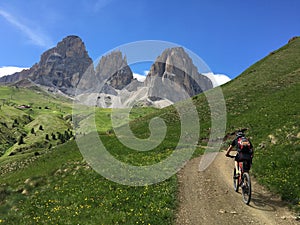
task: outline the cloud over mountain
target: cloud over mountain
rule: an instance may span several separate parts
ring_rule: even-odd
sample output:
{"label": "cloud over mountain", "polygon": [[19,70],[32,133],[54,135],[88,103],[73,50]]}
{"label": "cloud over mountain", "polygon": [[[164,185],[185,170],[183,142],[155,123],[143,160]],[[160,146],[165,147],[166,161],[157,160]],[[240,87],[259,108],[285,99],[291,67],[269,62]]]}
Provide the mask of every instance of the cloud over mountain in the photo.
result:
{"label": "cloud over mountain", "polygon": [[21,67],[9,66],[3,66],[5,67],[0,67],[0,77],[7,75],[9,75],[13,74],[17,72],[19,72],[25,69],[30,69],[28,68]]}
{"label": "cloud over mountain", "polygon": [[215,74],[212,72],[208,73],[204,73],[205,76],[209,77],[212,82],[214,87],[218,86],[222,86],[221,85],[226,83],[231,80],[227,75],[221,74]]}
{"label": "cloud over mountain", "polygon": [[149,72],[148,70],[145,70],[143,74],[133,73],[133,77],[137,79],[138,81],[143,82],[145,81],[146,77]]}

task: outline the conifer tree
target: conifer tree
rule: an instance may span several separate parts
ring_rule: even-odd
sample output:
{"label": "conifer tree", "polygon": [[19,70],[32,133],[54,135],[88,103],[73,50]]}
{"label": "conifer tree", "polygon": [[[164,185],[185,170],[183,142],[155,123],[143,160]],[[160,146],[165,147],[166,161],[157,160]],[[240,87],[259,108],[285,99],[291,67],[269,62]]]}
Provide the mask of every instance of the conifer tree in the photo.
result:
{"label": "conifer tree", "polygon": [[18,142],[18,145],[25,144],[24,140],[22,135],[21,135]]}

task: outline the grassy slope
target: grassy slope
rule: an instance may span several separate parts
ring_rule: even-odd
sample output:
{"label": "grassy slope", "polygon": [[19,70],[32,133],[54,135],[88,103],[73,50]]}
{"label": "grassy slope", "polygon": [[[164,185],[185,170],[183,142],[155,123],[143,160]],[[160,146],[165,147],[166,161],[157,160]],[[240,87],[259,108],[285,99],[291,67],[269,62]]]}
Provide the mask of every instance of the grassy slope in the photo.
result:
{"label": "grassy slope", "polygon": [[[45,148],[41,155],[35,156],[31,154],[20,154],[12,156],[3,155],[0,159],[1,174],[0,187],[0,224],[2,220],[7,224],[74,224],[74,221],[78,224],[133,224],[137,222],[141,224],[171,224],[176,203],[176,176],[166,181],[156,185],[143,187],[134,187],[119,185],[104,178],[92,170],[83,160],[74,140],[46,151],[48,144],[44,146]],[[106,131],[111,129],[110,118],[111,109],[97,109],[95,119],[99,133],[112,145],[114,150],[113,154],[117,154],[125,161],[137,162],[134,154],[126,152],[116,139],[106,135]],[[26,131],[43,123],[44,133],[51,128],[57,129],[65,123],[55,123],[61,116],[50,118],[56,115],[43,113],[35,116],[34,120],[25,126]],[[136,108],[130,114],[130,118],[133,119],[157,110],[149,108],[141,109]],[[29,134],[24,141],[29,143],[29,138],[35,138],[34,134]],[[150,159],[149,157],[137,158],[141,161]]]}
{"label": "grassy slope", "polygon": [[[23,153],[29,149],[40,146],[44,148],[44,144],[46,134],[50,135],[53,132],[63,132],[71,127],[69,121],[61,119],[71,113],[71,101],[64,100],[60,97],[56,97],[48,94],[38,88],[34,87],[28,89],[11,87],[5,87],[1,86],[0,89],[1,100],[0,117],[0,155],[4,154],[8,155],[12,152],[16,153],[21,152]],[[21,135],[24,137],[25,144],[17,145]],[[17,109],[21,105],[30,105],[31,109]],[[31,134],[32,127],[35,130],[34,134]],[[40,125],[42,126],[43,130],[39,130]],[[57,145],[53,141],[52,145]],[[62,100],[66,102],[62,104]]]}
{"label": "grassy slope", "polygon": [[228,131],[232,131],[232,128],[246,127],[249,128],[249,136],[251,136],[256,148],[256,151],[253,169],[254,174],[260,182],[264,184],[272,190],[280,194],[285,199],[297,205],[300,201],[300,179],[299,175],[300,167],[300,113],[300,101],[299,97],[300,89],[300,37],[292,42],[271,54],[249,68],[235,80],[225,85],[223,89],[227,104],[228,112]]}
{"label": "grassy slope", "polygon": [[[248,127],[247,136],[251,137],[256,150],[253,167],[253,173],[259,181],[273,191],[280,194],[284,200],[291,202],[297,210],[300,210],[300,179],[299,175],[300,167],[300,113],[300,101],[299,97],[300,89],[300,37],[292,42],[273,52],[261,60],[250,67],[234,80],[222,86],[227,108],[227,132],[228,138],[223,145],[228,146],[231,139],[235,137],[230,134],[239,129]],[[193,98],[198,107],[198,111],[204,116],[202,127],[209,127],[209,124],[204,121],[209,121],[209,117],[205,114],[208,110],[206,105],[201,105],[205,96],[201,95]]]}
{"label": "grassy slope", "polygon": [[[13,161],[11,157],[3,157],[1,165],[2,172],[0,183],[0,222],[4,220],[6,224],[71,224],[75,223],[82,224],[172,224],[176,207],[176,198],[177,184],[175,176],[159,184],[143,187],[132,187],[120,185],[107,180],[96,173],[83,161],[74,141],[70,141],[36,157],[36,160],[30,161],[31,157],[25,158],[19,155],[15,156]],[[298,95],[299,91],[300,40],[298,39],[254,65],[233,81],[223,86],[223,90],[226,100],[228,121],[227,132],[230,133],[238,128],[249,127],[248,135],[252,137],[256,150],[253,170],[256,177],[271,189],[281,194],[284,198],[297,204],[299,193],[299,101]],[[169,131],[165,141],[153,151],[138,153],[125,148],[118,141],[113,134],[105,135],[107,129],[110,129],[109,111],[99,111],[96,115],[96,121],[101,124],[98,129],[104,143],[108,146],[112,146],[112,152],[119,160],[140,165],[146,165],[156,162],[169,155],[176,145],[180,134],[180,127],[177,114],[172,106],[157,112],[153,112],[143,117],[139,117],[142,112],[132,113],[136,120],[130,124],[134,133],[142,137],[149,136],[148,121],[155,116],[160,116],[164,118],[168,126]],[[205,144],[210,125],[209,120],[209,108],[205,103],[205,95],[198,95],[193,100],[199,112],[201,123],[201,136],[199,140],[201,144]],[[201,148],[196,150],[201,153]]]}

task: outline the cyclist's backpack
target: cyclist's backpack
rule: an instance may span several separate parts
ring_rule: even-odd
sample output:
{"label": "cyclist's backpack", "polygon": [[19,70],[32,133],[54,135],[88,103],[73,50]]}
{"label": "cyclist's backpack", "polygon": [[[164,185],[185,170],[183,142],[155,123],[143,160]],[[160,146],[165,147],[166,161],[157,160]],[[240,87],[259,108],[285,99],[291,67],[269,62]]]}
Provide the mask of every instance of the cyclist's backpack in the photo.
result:
{"label": "cyclist's backpack", "polygon": [[237,148],[239,152],[250,153],[251,149],[251,145],[249,140],[245,137],[239,137],[237,141]]}

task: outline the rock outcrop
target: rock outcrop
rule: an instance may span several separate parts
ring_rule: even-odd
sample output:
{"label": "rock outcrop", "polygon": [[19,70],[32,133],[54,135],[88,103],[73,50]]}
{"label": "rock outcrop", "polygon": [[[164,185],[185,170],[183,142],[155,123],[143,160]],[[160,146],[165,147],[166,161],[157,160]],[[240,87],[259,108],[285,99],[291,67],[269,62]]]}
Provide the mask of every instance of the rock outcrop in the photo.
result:
{"label": "rock outcrop", "polygon": [[93,63],[87,52],[84,44],[81,39],[77,36],[68,36],[56,45],[57,46],[48,50],[42,54],[41,58],[39,63],[34,65],[28,70],[24,70],[15,74],[1,78],[0,82],[8,83],[19,81],[26,78],[40,85],[57,89],[69,95],[73,95],[77,85],[81,78],[84,73],[88,70],[89,66]]}
{"label": "rock outcrop", "polygon": [[157,58],[155,62],[151,67],[150,72],[149,72],[145,81],[145,85],[149,88],[149,95],[150,99],[155,99],[166,98],[174,102],[182,100],[188,97],[191,97],[209,89],[213,87],[211,80],[207,77],[199,73],[197,69],[192,60],[182,47],[178,47],[167,49]]}
{"label": "rock outcrop", "polygon": [[130,68],[127,63],[126,56],[123,57],[121,52],[119,51],[114,51],[109,54],[101,58],[97,66],[96,67],[96,76],[99,81],[104,83],[114,88],[115,89],[120,90],[122,89],[132,82],[133,78],[133,74]]}

